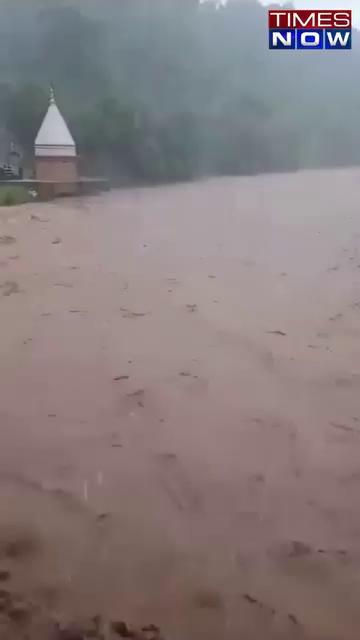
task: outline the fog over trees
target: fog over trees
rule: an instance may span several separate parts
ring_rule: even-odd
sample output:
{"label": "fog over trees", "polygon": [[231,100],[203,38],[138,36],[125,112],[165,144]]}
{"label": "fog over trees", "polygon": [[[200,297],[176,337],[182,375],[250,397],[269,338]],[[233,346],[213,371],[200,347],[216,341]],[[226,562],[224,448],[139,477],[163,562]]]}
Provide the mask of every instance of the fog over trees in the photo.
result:
{"label": "fog over trees", "polygon": [[78,143],[84,169],[88,173],[107,173],[118,181],[155,182],[192,179],[202,175],[233,175],[293,170],[300,168],[353,165],[360,163],[360,88],[358,74],[360,59],[359,34],[355,31],[352,52],[268,51],[267,10],[255,0],[229,0],[226,6],[216,8],[215,3],[195,0],[0,0],[0,127],[8,129],[29,155],[35,134],[47,105],[49,84],[54,85],[58,102]]}

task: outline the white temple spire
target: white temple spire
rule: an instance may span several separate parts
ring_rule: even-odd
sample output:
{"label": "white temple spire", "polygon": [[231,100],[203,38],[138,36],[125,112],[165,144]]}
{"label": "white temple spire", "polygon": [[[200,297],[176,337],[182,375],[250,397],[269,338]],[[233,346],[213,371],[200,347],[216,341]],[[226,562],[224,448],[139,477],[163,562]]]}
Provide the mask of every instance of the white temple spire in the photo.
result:
{"label": "white temple spire", "polygon": [[35,156],[42,156],[74,157],[77,155],[75,142],[64,119],[57,106],[55,99],[54,87],[50,87],[50,94],[49,107],[35,141]]}

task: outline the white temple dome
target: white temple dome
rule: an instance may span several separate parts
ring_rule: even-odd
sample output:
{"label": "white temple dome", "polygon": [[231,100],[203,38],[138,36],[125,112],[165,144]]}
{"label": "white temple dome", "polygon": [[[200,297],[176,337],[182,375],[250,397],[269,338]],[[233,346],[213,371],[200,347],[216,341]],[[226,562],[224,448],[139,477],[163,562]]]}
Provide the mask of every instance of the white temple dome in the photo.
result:
{"label": "white temple dome", "polygon": [[35,140],[35,156],[40,157],[59,156],[64,157],[77,157],[76,145],[74,140],[65,121],[56,104],[53,90],[51,90],[49,107],[45,117]]}

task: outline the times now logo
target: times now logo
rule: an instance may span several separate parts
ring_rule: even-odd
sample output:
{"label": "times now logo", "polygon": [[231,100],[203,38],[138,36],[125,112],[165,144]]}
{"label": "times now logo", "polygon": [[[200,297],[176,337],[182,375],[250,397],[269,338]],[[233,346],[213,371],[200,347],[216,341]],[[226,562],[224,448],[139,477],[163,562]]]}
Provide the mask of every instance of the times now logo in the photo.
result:
{"label": "times now logo", "polygon": [[347,10],[269,10],[268,14],[269,38],[269,49],[278,49],[337,50],[341,49],[348,50],[352,48],[352,10]]}

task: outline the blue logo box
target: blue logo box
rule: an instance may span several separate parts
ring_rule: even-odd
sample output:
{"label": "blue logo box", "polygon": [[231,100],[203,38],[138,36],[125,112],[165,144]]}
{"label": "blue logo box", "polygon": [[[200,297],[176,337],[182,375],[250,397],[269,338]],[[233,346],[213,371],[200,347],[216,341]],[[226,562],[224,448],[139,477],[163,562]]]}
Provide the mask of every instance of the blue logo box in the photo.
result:
{"label": "blue logo box", "polygon": [[352,47],[352,30],[324,29],[269,29],[269,49],[310,50],[350,50]]}

